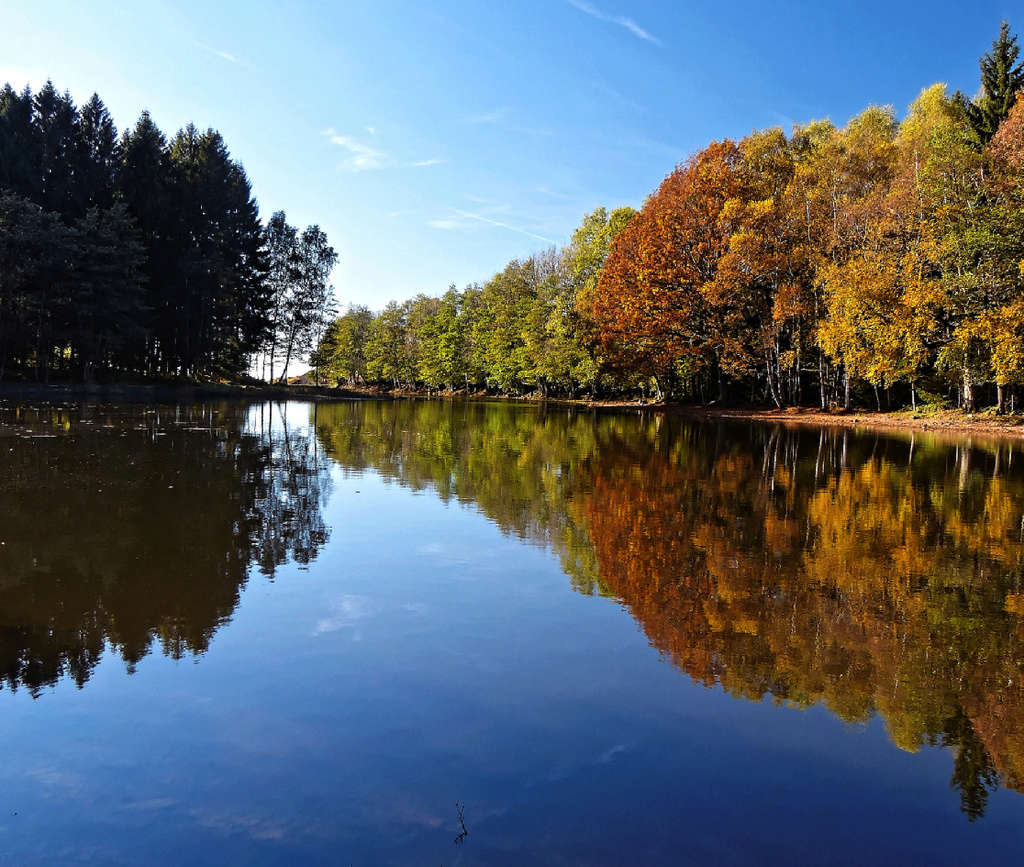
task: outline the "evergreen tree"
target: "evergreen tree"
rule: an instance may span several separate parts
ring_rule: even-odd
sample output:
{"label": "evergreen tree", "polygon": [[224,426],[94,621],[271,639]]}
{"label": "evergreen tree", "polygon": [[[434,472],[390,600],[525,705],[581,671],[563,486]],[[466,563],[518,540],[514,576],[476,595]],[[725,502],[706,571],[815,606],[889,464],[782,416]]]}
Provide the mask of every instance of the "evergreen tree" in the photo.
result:
{"label": "evergreen tree", "polygon": [[34,121],[34,103],[31,90],[27,87],[19,93],[13,90],[10,84],[5,84],[0,93],[0,189],[37,201],[40,190],[40,172],[41,148],[38,131]]}
{"label": "evergreen tree", "polygon": [[118,194],[141,231],[145,248],[146,319],[144,341],[135,351],[141,366],[149,373],[177,373],[175,324],[177,251],[175,246],[177,202],[167,152],[166,138],[145,110],[133,128],[123,134],[120,145],[120,162],[117,175]]}
{"label": "evergreen tree", "polygon": [[144,247],[136,225],[122,202],[105,211],[92,207],[75,226],[67,311],[67,339],[84,381],[91,381],[95,367],[127,366],[118,354],[138,341],[145,317],[145,298],[143,282]]}
{"label": "evergreen tree", "polygon": [[95,92],[79,113],[79,134],[81,145],[80,163],[77,167],[78,178],[77,189],[80,204],[88,208],[96,207],[107,209],[113,204],[119,159],[119,151],[117,131],[112,118],[99,96]]}
{"label": "evergreen tree", "polygon": [[35,122],[41,147],[40,156],[40,178],[39,203],[46,209],[60,214],[66,218],[79,216],[84,212],[76,195],[74,169],[79,164],[84,148],[81,136],[78,112],[68,93],[60,94],[50,80],[34,97]]}
{"label": "evergreen tree", "polygon": [[1018,94],[1024,86],[1024,65],[1018,61],[1020,51],[1016,35],[1012,35],[1008,22],[1002,21],[998,38],[993,42],[992,49],[981,57],[979,61],[981,76],[981,91],[975,99],[969,101],[959,90],[955,96],[962,107],[975,134],[982,145],[987,144],[995,134],[1001,122],[1009,113]]}

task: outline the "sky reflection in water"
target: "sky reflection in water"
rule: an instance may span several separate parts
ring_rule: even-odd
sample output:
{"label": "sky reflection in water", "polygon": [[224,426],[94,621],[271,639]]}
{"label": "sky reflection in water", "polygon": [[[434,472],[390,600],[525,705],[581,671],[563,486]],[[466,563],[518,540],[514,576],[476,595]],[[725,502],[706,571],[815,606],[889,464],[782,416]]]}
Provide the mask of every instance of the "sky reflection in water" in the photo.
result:
{"label": "sky reflection in water", "polygon": [[[9,747],[0,776],[0,852],[12,862],[642,863],[887,862],[1005,862],[1024,842],[1024,693],[1022,689],[1024,460],[1014,444],[721,424],[504,405],[376,402],[334,404],[0,407],[0,719]],[[456,801],[464,803],[469,836],[458,846]]]}

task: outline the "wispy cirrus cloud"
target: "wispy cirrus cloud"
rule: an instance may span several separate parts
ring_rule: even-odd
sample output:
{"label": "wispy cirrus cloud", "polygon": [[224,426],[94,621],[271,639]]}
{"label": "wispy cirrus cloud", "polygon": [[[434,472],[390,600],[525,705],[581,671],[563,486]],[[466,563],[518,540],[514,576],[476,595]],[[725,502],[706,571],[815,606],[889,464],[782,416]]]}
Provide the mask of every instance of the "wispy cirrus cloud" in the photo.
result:
{"label": "wispy cirrus cloud", "polygon": [[612,23],[624,28],[637,38],[660,46],[663,42],[641,26],[634,20],[626,16],[617,15],[606,13],[592,5],[584,0],[566,0],[570,5],[583,13],[603,22]]}
{"label": "wispy cirrus cloud", "polygon": [[338,133],[334,128],[327,128],[323,133],[332,143],[347,151],[347,155],[340,166],[349,171],[358,172],[383,168],[388,161],[388,155],[382,151],[364,143],[351,136]]}
{"label": "wispy cirrus cloud", "polygon": [[551,189],[546,186],[543,185],[536,187],[536,192],[553,199],[565,201],[570,201],[573,197],[568,195]]}
{"label": "wispy cirrus cloud", "polygon": [[508,106],[500,106],[493,109],[468,116],[463,119],[463,123],[478,126],[489,126],[498,127],[507,131],[537,137],[545,137],[553,135],[550,130],[536,127],[523,126],[512,109]]}
{"label": "wispy cirrus cloud", "polygon": [[[441,164],[445,161],[437,157],[404,162],[394,159],[386,152],[352,136],[337,132],[332,126],[321,133],[332,143],[347,151],[347,155],[341,164],[341,168],[353,172],[359,172],[394,167],[408,167],[423,168]],[[374,135],[376,130],[372,127],[366,127],[367,131]]]}
{"label": "wispy cirrus cloud", "polygon": [[556,244],[554,240],[536,233],[524,228],[513,225],[503,221],[496,220],[481,214],[453,208],[454,213],[463,218],[481,222],[498,227],[550,244]]}
{"label": "wispy cirrus cloud", "polygon": [[510,110],[508,106],[501,106],[491,110],[470,116],[465,119],[465,123],[480,125],[491,125],[501,123],[508,117]]}
{"label": "wispy cirrus cloud", "polygon": [[[497,219],[489,214],[503,214],[510,210],[509,205],[488,204],[482,209],[488,212],[484,214],[479,211],[468,211],[463,209],[452,207],[449,215],[427,220],[426,225],[432,228],[445,231],[460,230],[470,230],[476,225],[484,224],[492,226],[550,244],[555,244],[555,241],[520,225]],[[473,196],[466,197],[483,204],[487,201]]]}
{"label": "wispy cirrus cloud", "polygon": [[205,51],[233,64],[238,64],[242,62],[237,56],[225,50],[217,48],[202,42],[196,40],[195,45]]}
{"label": "wispy cirrus cloud", "polygon": [[465,224],[457,220],[449,219],[431,219],[426,222],[429,227],[441,230],[453,230],[463,228]]}

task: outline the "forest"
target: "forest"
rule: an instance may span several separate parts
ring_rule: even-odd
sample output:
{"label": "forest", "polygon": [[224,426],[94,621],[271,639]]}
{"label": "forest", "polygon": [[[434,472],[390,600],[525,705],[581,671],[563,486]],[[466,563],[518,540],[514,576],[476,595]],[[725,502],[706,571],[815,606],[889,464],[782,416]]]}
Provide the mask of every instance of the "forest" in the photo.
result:
{"label": "forest", "polygon": [[1024,376],[1024,139],[1024,73],[1016,37],[1005,22],[990,50],[980,58],[981,86],[972,99],[939,83],[924,89],[901,120],[889,107],[871,106],[840,127],[827,120],[754,132],[739,141],[717,140],[675,168],[639,209],[597,210],[586,216],[566,247],[516,260],[484,284],[389,304],[379,313],[354,306],[329,325],[311,360],[317,380],[376,383],[395,388],[548,395],[641,395],[685,401],[887,408],[932,404],[1014,411]]}
{"label": "forest", "polygon": [[597,209],[585,217],[566,246],[514,260],[485,283],[390,303],[380,312],[353,305],[338,317],[330,278],[338,256],[320,227],[293,228],[282,210],[262,222],[249,179],[218,131],[187,126],[168,139],[147,112],[121,135],[97,94],[80,107],[49,83],[37,92],[0,89],[0,378],[107,380],[140,377],[286,380],[288,370],[308,358],[316,384],[367,384],[394,389],[542,396],[643,397],[661,400],[884,409],[923,404],[1015,412],[1024,378],[1024,103],[1024,71],[1017,39],[1005,21],[990,49],[980,58],[981,86],[972,98],[938,84],[925,88],[900,120],[890,107],[871,106],[840,127],[826,120],[714,142],[677,166],[639,208]]}
{"label": "forest", "polygon": [[282,361],[281,376],[291,358],[305,355],[319,341],[323,327],[334,313],[330,273],[338,257],[319,226],[296,230],[279,211],[264,226],[244,167],[233,159],[221,134],[189,124],[168,140],[147,112],[120,136],[106,106],[96,93],[81,107],[49,82],[36,93],[6,85],[0,91],[0,378],[15,376],[48,381],[51,375],[87,381],[131,377],[239,378],[251,373],[259,356],[261,373],[275,377],[275,362]]}

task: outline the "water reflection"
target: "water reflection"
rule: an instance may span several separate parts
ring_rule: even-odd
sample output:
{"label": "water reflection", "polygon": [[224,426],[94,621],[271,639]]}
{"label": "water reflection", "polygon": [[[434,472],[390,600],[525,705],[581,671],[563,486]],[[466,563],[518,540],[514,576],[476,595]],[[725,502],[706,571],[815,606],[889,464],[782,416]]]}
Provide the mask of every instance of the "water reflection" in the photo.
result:
{"label": "water reflection", "polygon": [[85,685],[108,645],[132,668],[157,644],[170,657],[204,653],[217,629],[232,616],[252,563],[268,576],[289,558],[308,563],[329,537],[320,509],[330,490],[326,459],[313,438],[291,425],[280,407],[226,405],[186,408],[26,407],[0,411],[0,677],[11,690],[23,686],[34,694],[65,676]]}
{"label": "water reflection", "polygon": [[982,816],[991,790],[1001,784],[1024,791],[1024,466],[1013,444],[942,442],[932,436],[887,437],[838,431],[698,423],[674,419],[462,403],[374,402],[305,406],[223,404],[164,409],[97,406],[0,410],[0,674],[8,686],[37,692],[65,676],[83,685],[109,645],[131,667],[155,646],[174,657],[205,652],[216,630],[232,616],[252,569],[269,577],[288,560],[309,563],[329,539],[324,513],[332,474],[372,471],[405,487],[477,509],[506,534],[552,550],[577,591],[620,599],[657,650],[694,681],[747,700],[823,706],[847,722],[883,717],[892,741],[906,751],[943,744],[955,755],[951,782],[969,818]]}
{"label": "water reflection", "polygon": [[349,467],[369,466],[415,489],[433,488],[440,497],[474,504],[505,532],[552,547],[578,590],[621,598],[656,647],[694,680],[756,702],[767,697],[799,707],[822,703],[843,720],[857,722],[881,714],[893,741],[906,751],[937,743],[954,749],[953,785],[969,818],[983,815],[989,791],[1002,779],[1011,788],[1024,790],[1024,595],[1021,584],[1024,555],[1024,475],[1012,444],[948,445],[928,436],[886,437],[837,431],[701,424],[656,418],[580,414],[564,410],[539,414],[494,406],[405,403],[321,408],[316,430],[334,459]]}

